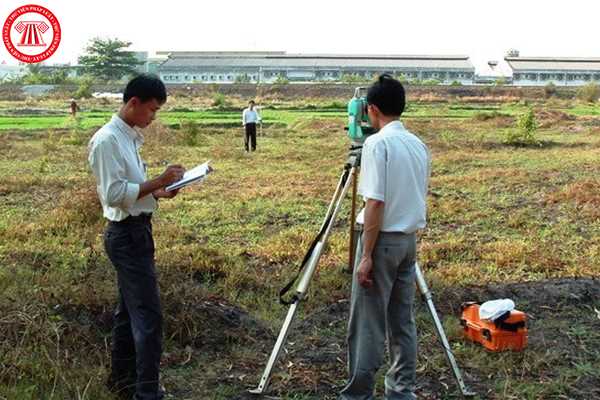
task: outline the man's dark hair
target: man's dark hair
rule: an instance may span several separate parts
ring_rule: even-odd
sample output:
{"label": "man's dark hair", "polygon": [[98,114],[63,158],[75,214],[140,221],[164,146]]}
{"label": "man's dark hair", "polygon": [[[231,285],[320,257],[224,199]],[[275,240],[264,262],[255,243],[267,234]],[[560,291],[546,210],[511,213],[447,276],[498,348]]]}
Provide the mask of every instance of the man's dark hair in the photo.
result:
{"label": "man's dark hair", "polygon": [[367,103],[377,106],[382,113],[387,116],[400,116],[403,112],[405,108],[405,91],[403,85],[397,80],[388,74],[381,74],[376,82],[371,85],[367,93]]}
{"label": "man's dark hair", "polygon": [[155,99],[161,104],[166,103],[167,95],[165,86],[158,76],[149,74],[141,74],[130,80],[125,89],[123,95],[123,102],[126,103],[133,97],[138,97],[142,103]]}

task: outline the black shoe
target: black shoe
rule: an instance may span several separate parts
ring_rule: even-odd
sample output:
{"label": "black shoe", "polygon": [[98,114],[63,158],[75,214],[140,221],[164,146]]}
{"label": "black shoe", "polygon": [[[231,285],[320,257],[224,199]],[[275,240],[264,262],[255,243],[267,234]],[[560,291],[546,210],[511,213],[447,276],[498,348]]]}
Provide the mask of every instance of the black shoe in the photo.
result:
{"label": "black shoe", "polygon": [[126,400],[131,400],[135,394],[135,388],[136,386],[134,381],[127,379],[116,379],[111,376],[107,380],[106,385],[109,391],[110,391],[116,395],[121,399]]}

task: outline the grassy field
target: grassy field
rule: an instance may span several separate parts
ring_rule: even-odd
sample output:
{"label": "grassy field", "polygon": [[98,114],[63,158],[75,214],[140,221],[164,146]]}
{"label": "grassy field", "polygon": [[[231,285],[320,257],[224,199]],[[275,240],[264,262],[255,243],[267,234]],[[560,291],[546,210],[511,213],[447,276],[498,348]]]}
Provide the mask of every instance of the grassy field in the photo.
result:
{"label": "grassy field", "polygon": [[[420,136],[432,150],[433,166],[429,200],[429,227],[420,234],[419,259],[433,290],[455,353],[469,384],[485,399],[590,399],[600,397],[600,290],[597,278],[600,272],[600,106],[567,101],[541,101],[537,103],[472,104],[456,102],[411,104],[404,119],[406,126]],[[178,98],[168,103],[157,122],[147,129],[143,154],[152,176],[161,172],[164,162],[178,162],[190,167],[211,158],[217,171],[203,184],[183,191],[176,199],[162,202],[153,223],[165,320],[166,349],[163,364],[163,382],[176,399],[245,399],[244,390],[256,385],[286,311],[276,300],[279,288],[291,277],[321,222],[347,155],[348,142],[343,131],[346,115],[340,101],[302,107],[294,102],[271,104],[262,112],[265,124],[256,154],[244,154],[239,110],[210,108]],[[0,304],[0,399],[113,399],[103,386],[107,372],[112,308],[116,298],[114,270],[105,256],[101,236],[104,224],[86,161],[86,140],[115,111],[117,103],[99,102],[86,105],[77,124],[60,111],[65,107],[59,102],[36,103],[0,102],[0,114]],[[345,378],[345,336],[350,276],[346,274],[349,204],[345,204],[320,264],[320,268],[273,378],[272,393],[284,399],[334,399]],[[489,299],[510,296],[530,317],[530,344],[525,352],[494,354],[463,340],[457,316],[462,301]],[[458,395],[424,307],[417,302],[420,349],[418,370],[419,394],[422,399],[451,399]],[[502,143],[506,133],[515,129],[516,118],[533,106],[539,126],[537,146],[510,146]],[[190,129],[196,130],[196,146],[189,146]]]}

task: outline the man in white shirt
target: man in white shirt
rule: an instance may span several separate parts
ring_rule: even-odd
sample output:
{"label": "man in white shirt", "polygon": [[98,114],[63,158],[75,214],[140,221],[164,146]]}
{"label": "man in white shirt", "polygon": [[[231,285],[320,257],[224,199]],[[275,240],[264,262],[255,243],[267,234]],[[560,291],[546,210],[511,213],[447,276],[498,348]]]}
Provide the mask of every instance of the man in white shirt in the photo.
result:
{"label": "man in white shirt", "polygon": [[110,389],[130,399],[141,400],[157,400],[163,398],[164,393],[159,387],[159,367],[162,350],[162,314],[154,261],[154,244],[152,233],[151,217],[160,198],[171,198],[177,195],[177,191],[166,192],[164,187],[181,179],[185,171],[180,165],[171,165],[158,177],[148,180],[146,176],[146,166],[138,154],[144,138],[136,128],[144,128],[153,121],[157,112],[166,101],[166,88],[157,76],[141,75],[129,81],[124,91],[123,104],[119,112],[93,136],[89,143],[89,155],[88,160],[96,180],[98,195],[103,208],[104,217],[109,221],[104,236],[105,249],[117,273],[119,300],[114,316],[112,340],[111,374],[108,381]]}
{"label": "man in white shirt", "polygon": [[389,400],[411,400],[416,398],[414,394],[417,341],[413,307],[415,287],[416,231],[426,226],[426,199],[430,168],[430,153],[422,141],[404,128],[399,119],[405,107],[405,92],[400,82],[385,73],[368,90],[367,98],[369,121],[378,132],[365,140],[362,151],[360,184],[358,190],[365,200],[365,206],[356,221],[363,226],[363,233],[358,242],[354,269],[348,332],[348,353],[349,381],[340,394],[343,400],[362,400],[373,399],[375,375],[383,362],[384,344],[387,339],[391,364],[385,379],[385,398]]}
{"label": "man in white shirt", "polygon": [[252,151],[256,151],[256,126],[261,120],[260,116],[255,108],[255,102],[251,100],[249,104],[248,108],[244,109],[242,115],[242,124],[245,129],[245,148],[246,152]]}

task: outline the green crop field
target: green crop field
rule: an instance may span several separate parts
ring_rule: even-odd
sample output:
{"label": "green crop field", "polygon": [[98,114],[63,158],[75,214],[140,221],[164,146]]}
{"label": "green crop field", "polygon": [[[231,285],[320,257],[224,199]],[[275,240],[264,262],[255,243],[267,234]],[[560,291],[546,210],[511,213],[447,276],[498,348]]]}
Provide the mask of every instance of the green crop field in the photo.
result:
{"label": "green crop field", "polygon": [[[484,104],[459,102],[411,103],[403,120],[431,148],[433,160],[428,226],[419,236],[419,258],[466,381],[485,399],[586,399],[600,398],[600,305],[598,280],[600,269],[600,104],[543,100],[531,103],[519,102]],[[174,200],[162,201],[153,223],[165,323],[164,385],[178,399],[243,399],[245,390],[256,386],[287,309],[277,303],[277,292],[292,275],[318,229],[346,159],[348,143],[344,130],[346,119],[342,98],[332,105],[324,101],[306,109],[294,101],[265,105],[257,153],[244,153],[240,110],[203,107],[180,98],[169,102],[146,132],[142,153],[152,176],[160,173],[167,161],[191,167],[210,158],[216,170],[205,182],[182,191]],[[77,121],[60,112],[66,108],[55,101],[40,102],[41,112],[26,111],[34,105],[0,101],[0,399],[113,399],[103,384],[108,372],[111,313],[116,300],[115,273],[104,252],[102,238],[104,223],[86,159],[86,141],[115,111],[118,103],[84,105]],[[282,399],[334,399],[345,379],[345,334],[350,286],[347,264],[350,201],[345,202],[307,299],[303,302],[284,355],[275,369],[270,392]],[[463,340],[458,318],[462,301],[510,297],[529,315],[529,347],[522,353],[492,353]],[[418,393],[422,399],[457,399],[457,390],[423,304],[417,300],[419,338]],[[517,119],[532,106],[538,126],[536,145],[506,145],[506,134],[517,129]]]}

